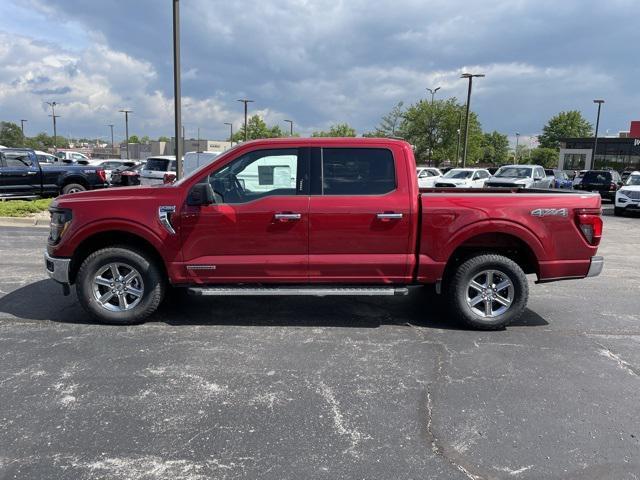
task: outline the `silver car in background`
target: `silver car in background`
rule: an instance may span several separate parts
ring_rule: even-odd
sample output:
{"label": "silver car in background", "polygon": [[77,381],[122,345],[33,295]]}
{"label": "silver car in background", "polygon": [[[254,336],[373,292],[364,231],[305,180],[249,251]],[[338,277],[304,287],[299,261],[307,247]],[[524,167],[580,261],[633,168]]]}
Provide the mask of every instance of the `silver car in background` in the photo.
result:
{"label": "silver car in background", "polygon": [[155,156],[146,158],[146,163],[140,174],[140,185],[145,186],[163,184],[166,174],[176,173],[176,163],[175,156]]}
{"label": "silver car in background", "polygon": [[533,188],[546,189],[551,188],[552,177],[547,177],[544,168],[538,165],[509,165],[500,167],[493,177],[486,181],[485,186],[490,188],[491,187],[526,188]]}

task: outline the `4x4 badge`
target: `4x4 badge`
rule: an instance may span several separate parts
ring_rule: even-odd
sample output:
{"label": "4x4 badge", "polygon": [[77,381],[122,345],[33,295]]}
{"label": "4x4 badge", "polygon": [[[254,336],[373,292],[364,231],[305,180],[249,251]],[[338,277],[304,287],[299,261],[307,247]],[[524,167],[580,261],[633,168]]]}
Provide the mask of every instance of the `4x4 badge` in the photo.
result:
{"label": "4x4 badge", "polygon": [[539,208],[531,211],[530,214],[537,217],[554,216],[568,217],[568,208]]}

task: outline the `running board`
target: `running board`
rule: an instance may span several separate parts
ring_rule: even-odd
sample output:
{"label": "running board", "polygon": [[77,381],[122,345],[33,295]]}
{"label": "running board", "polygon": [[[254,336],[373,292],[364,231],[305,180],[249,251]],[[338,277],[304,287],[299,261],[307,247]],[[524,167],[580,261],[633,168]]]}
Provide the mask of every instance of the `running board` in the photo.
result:
{"label": "running board", "polygon": [[308,287],[273,287],[192,287],[188,289],[190,294],[201,296],[399,296],[408,295],[408,287],[318,287],[314,286]]}

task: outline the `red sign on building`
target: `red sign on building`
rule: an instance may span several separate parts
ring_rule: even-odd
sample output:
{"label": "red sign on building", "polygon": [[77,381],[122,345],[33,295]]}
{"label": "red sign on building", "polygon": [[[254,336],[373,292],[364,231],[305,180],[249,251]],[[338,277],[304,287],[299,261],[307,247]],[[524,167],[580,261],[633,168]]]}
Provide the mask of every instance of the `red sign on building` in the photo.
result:
{"label": "red sign on building", "polygon": [[631,121],[630,132],[629,136],[632,138],[640,138],[640,121]]}

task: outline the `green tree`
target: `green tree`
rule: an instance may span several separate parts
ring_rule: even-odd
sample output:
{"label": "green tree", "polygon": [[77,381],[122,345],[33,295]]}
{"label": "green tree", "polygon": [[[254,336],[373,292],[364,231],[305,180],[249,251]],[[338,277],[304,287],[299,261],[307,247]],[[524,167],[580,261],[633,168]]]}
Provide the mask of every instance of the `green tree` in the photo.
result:
{"label": "green tree", "polygon": [[57,135],[55,143],[53,137],[44,132],[40,132],[35,136],[30,138],[26,138],[24,143],[26,147],[31,148],[38,150],[46,150],[54,147],[55,146],[59,148],[69,148],[69,141],[67,138]]}
{"label": "green tree", "polygon": [[[247,122],[247,139],[251,140],[267,138],[279,138],[287,135],[282,130],[280,126],[276,125],[269,127],[263,119],[258,115],[252,115]],[[233,142],[240,142],[244,140],[244,126],[243,124],[239,131],[235,132],[233,136]]]}
{"label": "green tree", "polygon": [[374,131],[363,135],[369,137],[394,137],[398,135],[400,126],[404,115],[404,110],[403,108],[404,102],[401,101],[395,105],[387,115],[383,116],[379,124]]}
{"label": "green tree", "polygon": [[356,130],[346,123],[340,123],[338,124],[331,125],[328,131],[317,131],[312,133],[312,137],[356,137]]}
{"label": "green tree", "polygon": [[[436,166],[447,161],[456,164],[456,152],[458,148],[458,129],[461,129],[461,146],[458,153],[462,159],[462,144],[464,140],[465,125],[460,123],[464,111],[463,106],[458,103],[456,98],[450,98],[446,100],[439,100],[432,103],[422,100],[408,107],[404,114],[399,130],[399,134],[415,147],[415,153],[418,164],[425,164],[430,160]],[[467,164],[471,165],[481,160],[483,135],[477,116],[474,112],[470,112]]]}
{"label": "green tree", "polygon": [[140,143],[140,140],[138,136],[136,135],[130,135],[129,138],[129,143]]}
{"label": "green tree", "polygon": [[160,136],[158,139],[159,142],[170,142],[170,138],[166,136]]}
{"label": "green tree", "polygon": [[531,163],[541,165],[547,168],[557,168],[559,161],[559,155],[558,151],[554,148],[549,148],[539,147],[531,150]]}
{"label": "green tree", "polygon": [[507,162],[509,157],[509,141],[507,136],[496,131],[483,134],[482,143],[482,157],[481,159],[483,163],[500,164]]}
{"label": "green tree", "polygon": [[23,147],[25,143],[25,138],[22,133],[21,129],[15,122],[0,122],[0,145],[8,147]]}
{"label": "green tree", "polygon": [[550,119],[543,128],[543,132],[539,137],[540,146],[544,148],[559,148],[559,141],[563,138],[573,138],[588,137],[592,135],[592,125],[582,116],[581,112],[575,110],[573,111],[561,112]]}
{"label": "green tree", "polygon": [[140,143],[144,143],[145,144],[150,142],[150,137],[146,135],[145,135],[140,138]]}

